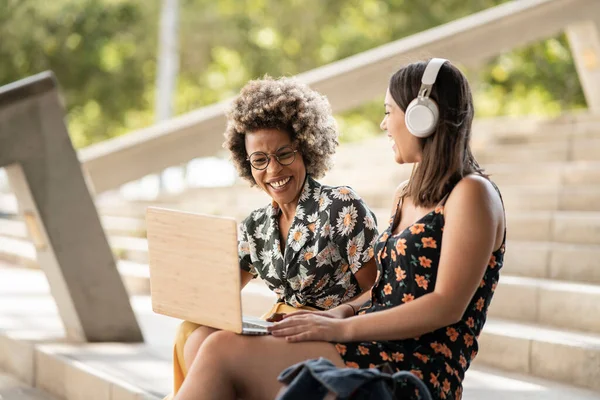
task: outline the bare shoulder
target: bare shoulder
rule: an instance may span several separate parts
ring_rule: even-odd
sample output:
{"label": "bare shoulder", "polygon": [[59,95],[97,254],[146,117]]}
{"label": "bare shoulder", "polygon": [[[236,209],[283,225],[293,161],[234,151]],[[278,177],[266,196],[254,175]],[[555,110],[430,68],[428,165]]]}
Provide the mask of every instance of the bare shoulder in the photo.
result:
{"label": "bare shoulder", "polygon": [[445,209],[445,214],[456,212],[488,212],[496,217],[497,222],[503,218],[504,212],[500,195],[490,180],[474,173],[463,178],[455,187],[448,198]]}
{"label": "bare shoulder", "polygon": [[402,192],[408,184],[409,180],[406,180],[404,181],[398,185],[394,192],[394,198],[398,198],[400,196]]}

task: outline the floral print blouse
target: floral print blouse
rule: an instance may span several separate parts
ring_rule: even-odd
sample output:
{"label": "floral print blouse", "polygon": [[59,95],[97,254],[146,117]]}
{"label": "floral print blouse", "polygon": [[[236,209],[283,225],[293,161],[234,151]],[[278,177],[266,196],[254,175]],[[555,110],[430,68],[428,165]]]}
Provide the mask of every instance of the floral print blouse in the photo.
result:
{"label": "floral print blouse", "polygon": [[361,291],[355,273],[374,256],[373,245],[378,235],[375,215],[350,187],[333,187],[322,185],[307,175],[306,179],[286,241],[285,248],[281,249],[278,219],[281,211],[275,202],[252,212],[239,226],[238,243],[240,267],[255,277],[259,276],[277,296],[279,302],[284,302],[294,307],[309,306],[321,309],[330,309],[358,295]]}

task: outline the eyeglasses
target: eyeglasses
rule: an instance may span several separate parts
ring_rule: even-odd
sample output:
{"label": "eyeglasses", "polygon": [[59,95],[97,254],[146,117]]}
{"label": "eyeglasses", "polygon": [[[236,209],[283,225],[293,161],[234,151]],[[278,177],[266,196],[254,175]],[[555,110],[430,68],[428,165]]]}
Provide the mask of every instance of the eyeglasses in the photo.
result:
{"label": "eyeglasses", "polygon": [[253,153],[247,157],[247,161],[249,161],[252,167],[258,170],[263,170],[267,168],[271,160],[271,156],[274,156],[277,161],[280,165],[285,166],[292,164],[295,160],[296,154],[299,150],[295,150],[290,146],[286,146],[281,148],[274,154],[270,154],[263,152],[258,151]]}

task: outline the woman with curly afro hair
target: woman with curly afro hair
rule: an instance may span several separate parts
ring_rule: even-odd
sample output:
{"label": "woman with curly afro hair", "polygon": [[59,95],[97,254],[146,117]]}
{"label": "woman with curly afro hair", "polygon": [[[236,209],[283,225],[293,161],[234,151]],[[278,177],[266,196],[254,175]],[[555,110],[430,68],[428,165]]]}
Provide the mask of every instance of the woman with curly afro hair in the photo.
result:
{"label": "woman with curly afro hair", "polygon": [[[372,246],[378,234],[375,216],[351,188],[325,186],[314,180],[322,177],[332,165],[332,158],[338,144],[336,126],[328,99],[293,78],[265,79],[250,81],[233,102],[228,113],[224,147],[230,151],[232,160],[240,176],[269,195],[272,199],[271,203],[254,211],[240,224],[238,238],[242,288],[253,278],[260,277],[277,296],[277,303],[262,318],[269,320],[279,319],[284,314],[300,310],[327,310],[341,318],[355,313],[354,307],[347,302],[370,290],[377,273]],[[175,389],[176,394],[202,345],[216,329],[185,322],[180,327],[177,335],[174,355]]]}

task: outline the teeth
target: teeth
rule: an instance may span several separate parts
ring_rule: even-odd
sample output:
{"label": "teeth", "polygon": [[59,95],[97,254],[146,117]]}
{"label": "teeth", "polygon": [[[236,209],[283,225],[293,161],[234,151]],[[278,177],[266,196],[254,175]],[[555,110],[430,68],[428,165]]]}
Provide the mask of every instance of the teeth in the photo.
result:
{"label": "teeth", "polygon": [[291,178],[288,177],[288,178],[276,182],[272,182],[269,184],[275,188],[278,188],[283,186],[287,183],[288,183]]}

